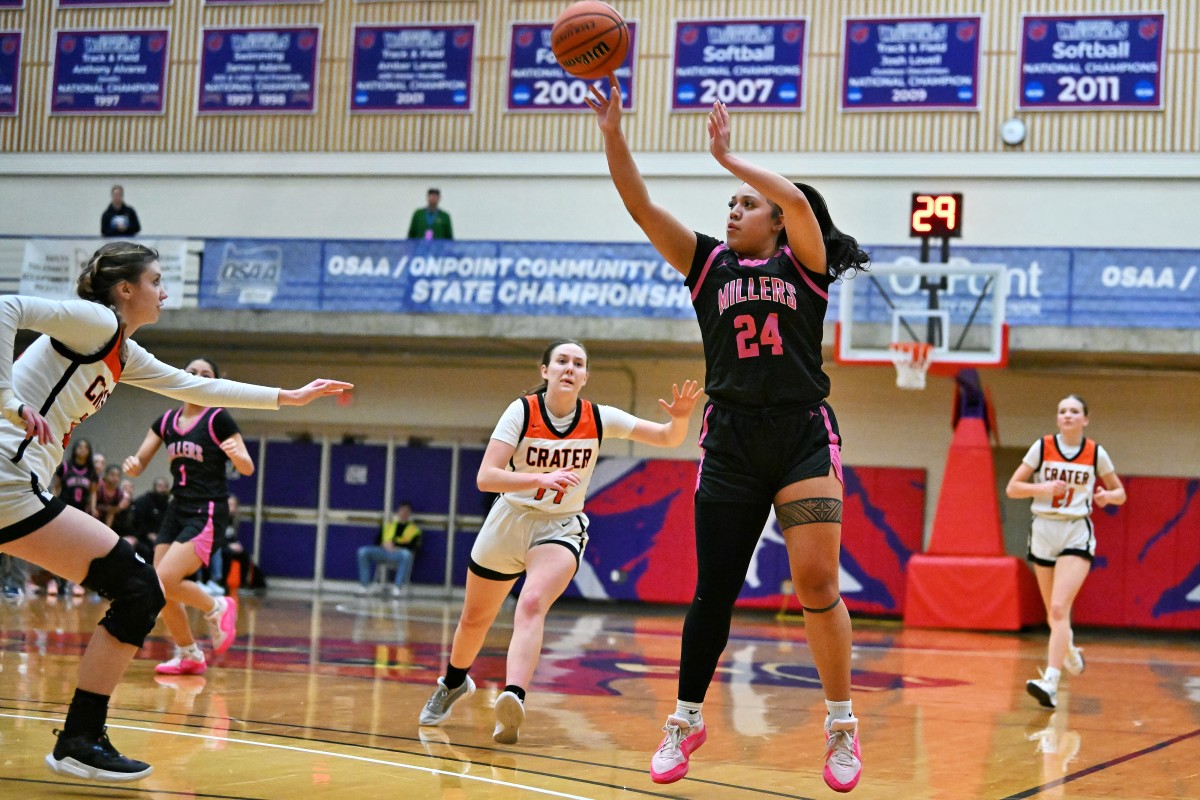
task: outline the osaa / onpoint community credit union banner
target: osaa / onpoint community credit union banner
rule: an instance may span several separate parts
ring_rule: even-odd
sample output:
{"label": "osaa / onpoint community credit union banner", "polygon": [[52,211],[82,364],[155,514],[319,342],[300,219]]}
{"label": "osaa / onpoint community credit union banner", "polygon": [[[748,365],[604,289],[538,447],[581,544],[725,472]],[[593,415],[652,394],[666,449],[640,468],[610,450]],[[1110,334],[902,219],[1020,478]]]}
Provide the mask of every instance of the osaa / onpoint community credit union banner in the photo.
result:
{"label": "osaa / onpoint community credit union banner", "polygon": [[[56,300],[78,299],[76,288],[78,276],[99,247],[112,240],[96,239],[30,239],[26,242],[20,282],[20,294]],[[158,250],[163,282],[168,294],[164,307],[181,309],[184,291],[184,265],[187,254],[187,239],[139,239],[138,243]]]}

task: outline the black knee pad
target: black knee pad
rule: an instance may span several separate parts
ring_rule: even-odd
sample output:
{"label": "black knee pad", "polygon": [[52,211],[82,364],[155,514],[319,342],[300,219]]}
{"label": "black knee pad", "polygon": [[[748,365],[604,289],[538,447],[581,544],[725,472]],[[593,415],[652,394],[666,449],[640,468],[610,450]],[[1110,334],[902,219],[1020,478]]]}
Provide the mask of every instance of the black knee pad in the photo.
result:
{"label": "black knee pad", "polygon": [[110,608],[100,623],[120,642],[140,647],[154,626],[158,614],[165,604],[165,598],[157,574],[153,568],[138,556],[131,545],[123,539],[119,539],[115,547],[106,556],[92,560],[83,586],[110,600]]}

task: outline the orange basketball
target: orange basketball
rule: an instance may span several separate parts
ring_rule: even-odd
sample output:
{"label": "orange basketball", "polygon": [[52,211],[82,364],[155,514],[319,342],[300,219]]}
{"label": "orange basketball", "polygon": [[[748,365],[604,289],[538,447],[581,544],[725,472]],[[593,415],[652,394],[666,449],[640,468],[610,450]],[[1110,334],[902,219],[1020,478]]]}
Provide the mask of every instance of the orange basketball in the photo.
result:
{"label": "orange basketball", "polygon": [[627,55],[630,43],[629,29],[621,16],[612,6],[597,0],[582,0],[567,7],[557,18],[551,31],[551,48],[560,66],[572,76],[587,79],[601,78],[616,70],[622,63]]}

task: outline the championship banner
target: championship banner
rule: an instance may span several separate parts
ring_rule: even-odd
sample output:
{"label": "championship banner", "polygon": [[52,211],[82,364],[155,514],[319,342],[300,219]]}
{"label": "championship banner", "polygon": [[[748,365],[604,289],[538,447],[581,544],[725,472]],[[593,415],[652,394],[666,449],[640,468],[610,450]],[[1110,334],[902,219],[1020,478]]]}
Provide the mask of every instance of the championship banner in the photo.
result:
{"label": "championship banner", "polygon": [[21,41],[22,33],[18,31],[0,31],[0,116],[13,116],[18,113],[19,105]]}
{"label": "championship banner", "polygon": [[731,108],[798,111],[804,109],[803,78],[807,25],[807,19],[750,19],[682,20],[675,22],[672,98],[672,111],[708,111],[718,99]]}
{"label": "championship banner", "polygon": [[[20,294],[55,300],[77,299],[76,286],[78,276],[99,247],[111,240],[99,239],[30,239],[26,241],[19,290]],[[162,283],[168,295],[163,307],[168,308],[181,308],[184,294],[184,266],[187,256],[187,240],[167,239],[137,239],[138,243],[157,250],[162,271]]]}
{"label": "championship banner", "polygon": [[[584,99],[591,96],[591,89],[594,85],[607,97],[612,89],[607,77],[595,80],[580,79],[569,74],[559,66],[550,46],[552,24],[524,23],[513,23],[510,32],[507,111],[548,111],[552,112],[590,110]],[[627,22],[630,39],[630,48],[620,67],[614,71],[622,92],[622,111],[632,111],[634,107],[634,67],[637,44],[637,23]]]}
{"label": "championship banner", "polygon": [[304,4],[315,5],[322,4],[325,0],[204,0],[204,4],[210,6],[246,6],[269,5],[297,5]]}
{"label": "championship banner", "polygon": [[138,114],[162,114],[165,107],[165,84],[169,30],[61,30],[56,32],[53,77],[51,86],[50,113],[55,115]]}
{"label": "championship banner", "polygon": [[981,16],[962,17],[923,17],[888,19],[846,19],[844,31],[841,107],[842,111],[945,110],[977,110],[979,106],[979,69]]}
{"label": "championship banner", "polygon": [[1162,86],[1164,27],[1165,15],[1153,14],[1042,16],[1023,15],[1021,24],[1020,91],[1018,107],[1025,110],[1161,109],[1163,105]]}
{"label": "championship banner", "polygon": [[172,0],[56,0],[59,9],[76,8],[107,8],[163,7],[171,5]]}
{"label": "championship banner", "polygon": [[320,27],[306,27],[234,28],[205,28],[202,34],[201,58],[197,110],[199,114],[250,114],[315,113],[317,72],[320,38]]}
{"label": "championship banner", "polygon": [[473,105],[472,82],[476,29],[474,24],[455,25],[394,25],[359,25],[354,27],[350,107],[351,112],[421,112],[470,111]]}
{"label": "championship banner", "polygon": [[24,8],[24,0],[0,0],[0,10],[18,10]]}

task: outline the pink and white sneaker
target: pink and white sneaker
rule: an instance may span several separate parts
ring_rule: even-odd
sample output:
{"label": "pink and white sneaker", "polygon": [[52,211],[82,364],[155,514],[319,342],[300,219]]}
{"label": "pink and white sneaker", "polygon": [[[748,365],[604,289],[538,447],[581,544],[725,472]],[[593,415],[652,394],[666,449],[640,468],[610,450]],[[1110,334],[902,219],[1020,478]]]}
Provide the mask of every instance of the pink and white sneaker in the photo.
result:
{"label": "pink and white sneaker", "polygon": [[706,742],[707,734],[702,718],[694,725],[690,725],[686,718],[671,714],[662,730],[666,733],[657,751],[652,757],[650,771],[652,781],[660,784],[673,783],[685,777],[688,771],[690,754]]}
{"label": "pink and white sneaker", "polygon": [[858,718],[833,720],[825,729],[827,746],[823,779],[830,788],[838,792],[849,792],[856,786],[861,776],[862,769],[860,748],[857,731]]}
{"label": "pink and white sneaker", "polygon": [[230,649],[236,636],[237,606],[237,600],[232,597],[218,597],[213,610],[205,615],[210,631],[214,651],[214,655],[222,655]]}
{"label": "pink and white sneaker", "polygon": [[207,665],[202,655],[199,661],[188,658],[183,650],[177,647],[173,658],[156,666],[154,672],[161,675],[202,675],[207,671]]}

